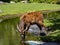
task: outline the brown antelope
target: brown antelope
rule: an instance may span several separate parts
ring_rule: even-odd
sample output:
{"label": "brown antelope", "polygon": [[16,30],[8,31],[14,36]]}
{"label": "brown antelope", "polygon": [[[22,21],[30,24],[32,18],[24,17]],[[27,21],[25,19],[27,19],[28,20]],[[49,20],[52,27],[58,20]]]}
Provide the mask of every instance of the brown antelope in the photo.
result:
{"label": "brown antelope", "polygon": [[34,11],[36,12],[31,12],[23,14],[20,18],[20,21],[17,27],[20,33],[20,35],[21,33],[23,37],[24,35],[23,39],[24,37],[25,39],[25,30],[27,32],[29,29],[30,25],[36,24],[39,28],[40,30],[39,29],[39,33],[41,36],[45,36],[47,33],[46,28],[44,24],[44,20],[43,22],[44,18],[42,12],[38,11]]}
{"label": "brown antelope", "polygon": [[44,20],[43,22],[44,18],[42,12],[38,11],[34,12],[31,12],[23,14],[20,18],[20,23],[17,25],[19,25],[18,28],[19,32],[22,33],[25,31],[28,31],[30,26],[31,25],[35,24],[39,27],[40,31],[39,30],[40,34],[40,35],[45,34],[46,36],[47,31],[46,33],[46,28],[44,24]]}

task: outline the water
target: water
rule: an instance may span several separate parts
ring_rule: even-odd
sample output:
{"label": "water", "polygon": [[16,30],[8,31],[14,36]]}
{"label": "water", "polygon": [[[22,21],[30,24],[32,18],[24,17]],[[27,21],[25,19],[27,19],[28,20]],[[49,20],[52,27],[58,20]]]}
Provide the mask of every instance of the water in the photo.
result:
{"label": "water", "polygon": [[18,22],[18,18],[14,18],[16,19],[9,19],[2,21],[4,20],[0,19],[0,45],[19,45],[20,41],[20,36],[19,32],[15,31],[17,30],[16,26]]}
{"label": "water", "polygon": [[52,42],[47,42],[35,41],[26,41],[27,44],[34,45],[60,45],[60,43]]}
{"label": "water", "polygon": [[[35,41],[25,41],[26,44],[33,45],[60,45],[60,43],[52,42],[47,42]],[[39,31],[39,29],[37,25],[31,25],[28,32],[34,35],[35,36],[37,36]]]}
{"label": "water", "polygon": [[[4,20],[0,20],[0,45],[19,45],[20,43],[20,35],[18,31],[17,30],[16,26],[18,22],[18,21],[17,17],[16,19],[12,19],[6,20],[2,21]],[[53,43],[41,42],[38,43],[39,37],[35,36],[37,37],[30,35],[29,34],[27,40],[36,40],[38,41],[29,41],[31,42],[27,41],[26,43],[32,45],[60,45],[60,43]],[[29,32],[33,34],[34,35],[38,34],[39,29],[36,25],[32,25],[30,28]],[[29,38],[30,39],[28,39],[28,38]]]}

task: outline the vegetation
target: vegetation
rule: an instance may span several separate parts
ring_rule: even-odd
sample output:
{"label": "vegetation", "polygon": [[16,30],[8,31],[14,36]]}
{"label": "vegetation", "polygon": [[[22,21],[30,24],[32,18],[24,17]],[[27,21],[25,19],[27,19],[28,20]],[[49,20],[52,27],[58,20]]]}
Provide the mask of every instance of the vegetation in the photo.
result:
{"label": "vegetation", "polygon": [[[19,45],[20,42],[20,35],[17,29],[16,26],[19,21],[19,17],[16,18],[12,18],[12,19],[7,19],[1,22],[0,22],[0,31],[1,33],[0,33],[0,39],[2,39],[2,41],[1,41],[2,43],[0,43],[1,45],[3,44],[3,45]],[[40,36],[40,37],[39,36],[38,37],[31,34],[27,34],[26,40],[35,40],[35,41],[57,42],[60,41],[59,38],[60,38],[60,18],[59,21],[56,21],[56,20],[58,20],[58,19],[55,19],[55,21],[54,20],[47,19],[45,18],[44,22],[46,26],[50,26],[51,28],[50,32],[48,33],[48,36],[44,36],[42,37]],[[59,22],[59,24],[54,24]],[[55,12],[56,13],[56,12]],[[54,21],[54,22],[53,21]],[[56,21],[56,22],[55,21]],[[33,37],[32,37],[33,36]]]}
{"label": "vegetation", "polygon": [[12,1],[16,2],[27,1],[29,3],[34,3],[32,2],[39,3],[48,3],[52,4],[50,3],[55,4],[59,2],[60,4],[60,0],[2,0],[2,1],[10,3],[8,2]]}
{"label": "vegetation", "polygon": [[[43,36],[42,38],[41,36],[40,37],[39,36],[38,37],[33,35],[35,35],[27,34],[27,36],[28,38],[26,38],[26,40],[38,40],[38,41],[46,41],[46,42],[60,42],[60,39],[59,38],[60,38],[60,11],[57,11],[55,12],[55,10],[60,10],[60,5],[56,4],[56,3],[60,3],[60,0],[27,0],[29,3],[13,3],[12,5],[11,3],[4,3],[4,4],[0,4],[0,10],[2,10],[2,12],[0,13],[0,45],[19,45],[20,42],[20,35],[16,27],[16,26],[18,24],[19,21],[19,17],[16,17],[16,18],[12,18],[13,17],[17,16],[18,14],[25,13],[25,12],[30,12],[30,11],[54,10],[54,12],[47,12],[47,13],[43,13],[44,14],[44,23],[46,25],[46,27],[49,27],[50,29],[48,30],[49,33],[48,33],[48,36]],[[10,2],[10,1],[20,2],[21,0],[3,0],[4,2]],[[3,18],[4,20],[1,21],[1,17],[4,16]],[[9,18],[10,15],[14,15],[11,18]],[[49,4],[47,4],[48,2]],[[7,17],[8,17],[8,20]],[[5,17],[5,16],[7,16]],[[15,14],[16,14],[16,15]],[[6,19],[5,19],[6,18]],[[32,37],[33,36],[33,37]]]}
{"label": "vegetation", "polygon": [[0,10],[2,10],[2,13],[0,13],[0,17],[2,15],[14,14],[18,14],[27,12],[34,11],[47,10],[59,10],[60,9],[60,5],[55,4],[51,4],[39,3],[24,3],[26,4],[22,3],[15,3],[13,4],[6,4],[0,5]]}

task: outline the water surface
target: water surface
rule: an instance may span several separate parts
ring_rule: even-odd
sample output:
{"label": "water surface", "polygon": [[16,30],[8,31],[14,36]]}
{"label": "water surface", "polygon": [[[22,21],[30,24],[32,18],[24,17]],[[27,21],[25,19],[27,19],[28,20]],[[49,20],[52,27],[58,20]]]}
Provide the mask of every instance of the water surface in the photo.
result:
{"label": "water surface", "polygon": [[35,41],[26,41],[27,44],[34,45],[60,45],[60,43],[56,42],[47,42]]}

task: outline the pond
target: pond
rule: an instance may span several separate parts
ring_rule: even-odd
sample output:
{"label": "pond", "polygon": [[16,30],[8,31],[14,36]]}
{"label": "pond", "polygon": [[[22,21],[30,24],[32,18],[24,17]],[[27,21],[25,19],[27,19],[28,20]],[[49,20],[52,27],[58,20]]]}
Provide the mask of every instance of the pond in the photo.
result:
{"label": "pond", "polygon": [[[19,22],[19,18],[13,18],[15,19],[11,19],[3,20],[5,21],[0,20],[0,45],[19,45],[20,43],[20,35],[16,27],[17,23]],[[53,44],[56,45],[60,45],[60,43],[53,43],[55,42],[52,43],[48,42],[50,43],[44,42],[40,42],[40,38],[38,37],[38,33],[39,29],[38,26],[34,25],[32,25],[29,30],[28,32],[32,33],[31,34],[30,36],[29,34],[27,39],[26,37],[26,43],[32,45],[50,45],[48,44],[53,45]],[[31,40],[36,40],[34,41],[29,41]],[[34,31],[33,32],[33,30],[34,30]],[[38,43],[37,44],[37,42],[38,42]]]}
{"label": "pond", "polygon": [[26,41],[27,44],[34,45],[60,45],[60,43],[52,42],[47,42],[35,41]]}
{"label": "pond", "polygon": [[[31,40],[29,41],[29,40],[24,42],[27,44],[32,45],[60,45],[60,43],[56,42],[47,42],[37,41]],[[30,33],[34,36],[38,36],[39,29],[37,25],[31,25],[28,31]]]}

